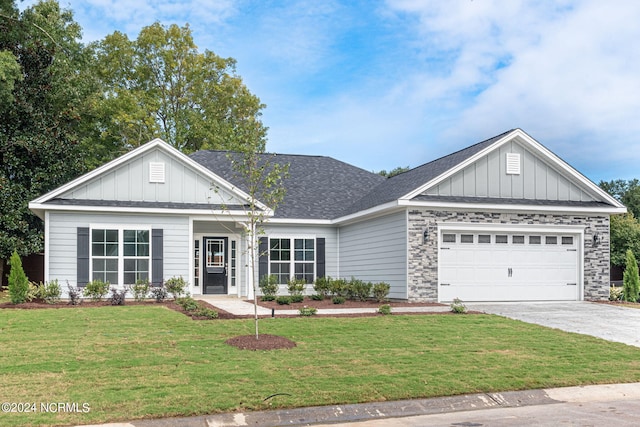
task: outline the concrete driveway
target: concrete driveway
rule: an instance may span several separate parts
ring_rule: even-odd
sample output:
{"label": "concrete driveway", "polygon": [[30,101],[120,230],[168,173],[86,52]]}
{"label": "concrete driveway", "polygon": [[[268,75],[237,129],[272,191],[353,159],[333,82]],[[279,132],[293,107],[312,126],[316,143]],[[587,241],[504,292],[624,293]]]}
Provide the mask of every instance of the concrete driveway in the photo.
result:
{"label": "concrete driveway", "polygon": [[626,308],[604,304],[587,302],[541,302],[529,303],[520,302],[516,303],[465,303],[469,310],[474,310],[506,317],[544,326],[582,334],[590,335],[607,340],[640,347],[640,309]]}

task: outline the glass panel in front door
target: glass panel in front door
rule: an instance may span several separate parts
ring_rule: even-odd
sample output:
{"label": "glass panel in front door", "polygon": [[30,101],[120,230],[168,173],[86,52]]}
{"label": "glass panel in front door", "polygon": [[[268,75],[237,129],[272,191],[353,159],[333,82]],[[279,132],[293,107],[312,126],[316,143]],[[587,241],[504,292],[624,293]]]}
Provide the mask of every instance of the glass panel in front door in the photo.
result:
{"label": "glass panel in front door", "polygon": [[206,267],[225,267],[225,256],[224,239],[207,239],[207,254]]}

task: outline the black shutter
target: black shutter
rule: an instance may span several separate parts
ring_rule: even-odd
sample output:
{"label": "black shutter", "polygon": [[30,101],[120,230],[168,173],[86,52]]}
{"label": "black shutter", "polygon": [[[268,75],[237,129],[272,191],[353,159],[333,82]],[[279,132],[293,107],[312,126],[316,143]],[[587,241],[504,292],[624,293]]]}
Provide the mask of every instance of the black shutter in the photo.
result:
{"label": "black shutter", "polygon": [[325,250],[325,238],[316,238],[316,262],[317,272],[316,277],[325,277],[326,273]]}
{"label": "black shutter", "polygon": [[89,253],[89,227],[78,227],[77,230],[77,287],[85,287],[89,281],[89,264],[90,260]]}
{"label": "black shutter", "polygon": [[269,258],[268,253],[269,246],[268,245],[268,237],[260,237],[258,247],[259,260],[258,279],[259,281],[264,276],[268,275],[268,262]]}
{"label": "black shutter", "polygon": [[152,229],[151,235],[152,251],[151,282],[153,286],[158,286],[162,285],[163,281],[163,229]]}

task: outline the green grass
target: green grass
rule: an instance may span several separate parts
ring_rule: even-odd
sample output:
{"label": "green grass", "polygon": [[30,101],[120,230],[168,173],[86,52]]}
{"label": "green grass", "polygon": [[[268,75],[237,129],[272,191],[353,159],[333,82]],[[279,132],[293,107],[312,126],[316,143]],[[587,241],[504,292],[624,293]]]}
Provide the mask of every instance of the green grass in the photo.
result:
{"label": "green grass", "polygon": [[[261,320],[261,332],[288,337],[299,344],[295,349],[264,352],[241,351],[223,343],[229,337],[253,333],[252,320],[195,321],[163,307],[114,307],[26,310],[0,310],[0,400],[11,402],[67,402],[90,403],[90,413],[62,413],[0,414],[0,425],[86,424],[149,417],[183,416],[228,411],[389,400],[495,391],[602,383],[640,381],[640,349],[487,315],[443,315],[348,318],[298,318]],[[291,396],[277,396],[264,403],[265,398],[276,393],[287,393]]]}

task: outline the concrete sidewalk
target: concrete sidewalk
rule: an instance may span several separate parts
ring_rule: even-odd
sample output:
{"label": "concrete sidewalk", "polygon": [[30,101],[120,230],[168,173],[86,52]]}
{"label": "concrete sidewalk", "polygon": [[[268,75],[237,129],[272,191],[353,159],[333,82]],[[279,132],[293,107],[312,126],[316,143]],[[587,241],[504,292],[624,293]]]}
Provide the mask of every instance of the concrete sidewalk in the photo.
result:
{"label": "concrete sidewalk", "polygon": [[[388,419],[390,426],[393,422],[393,418],[480,410],[557,404],[571,402],[579,403],[602,402],[640,399],[640,383],[601,385],[505,392],[499,393],[485,393],[437,398],[314,407],[267,411],[228,413],[191,417],[133,421],[129,422],[105,424],[102,427],[199,427],[280,426],[284,425],[297,426],[320,424],[348,423],[378,419]],[[611,425],[615,424],[616,414],[611,412]]]}
{"label": "concrete sidewalk", "polygon": [[[213,306],[228,312],[234,315],[254,315],[254,304],[235,297],[221,296],[195,296],[194,299],[205,301]],[[441,306],[393,307],[392,313],[417,313],[446,312],[450,311],[450,307],[446,304]],[[317,314],[323,314],[330,315],[334,314],[377,313],[378,307],[373,308],[343,308],[319,309]],[[276,317],[280,315],[299,315],[298,309],[276,309],[274,313]],[[272,313],[270,309],[258,306],[258,316],[270,316]]]}

